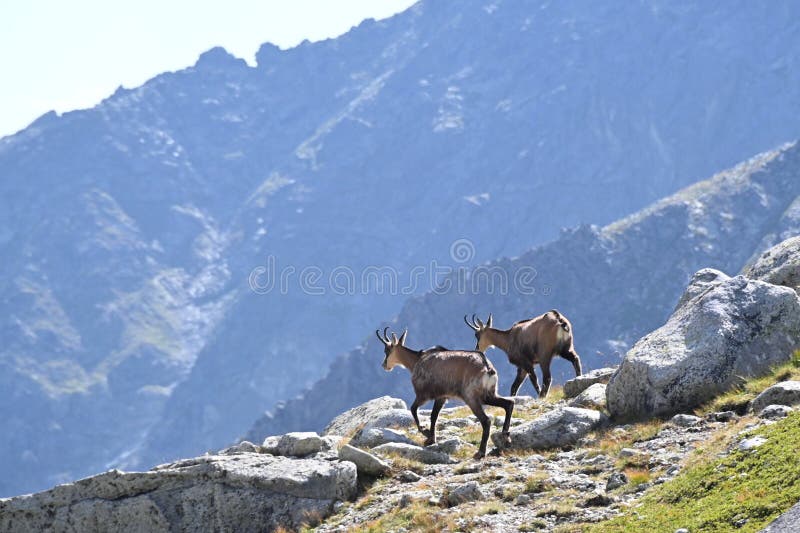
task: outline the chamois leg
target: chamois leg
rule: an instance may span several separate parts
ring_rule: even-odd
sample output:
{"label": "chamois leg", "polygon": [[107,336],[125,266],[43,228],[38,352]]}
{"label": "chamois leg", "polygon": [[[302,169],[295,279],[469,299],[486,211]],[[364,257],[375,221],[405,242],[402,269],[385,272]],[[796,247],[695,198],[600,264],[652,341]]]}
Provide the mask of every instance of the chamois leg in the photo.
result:
{"label": "chamois leg", "polygon": [[505,411],[505,417],[502,432],[504,442],[502,447],[506,447],[510,445],[509,429],[514,406],[514,401],[509,399],[498,396],[493,396],[486,399],[485,404],[503,408]]}
{"label": "chamois leg", "polygon": [[574,368],[576,376],[582,375],[582,369],[581,362],[580,358],[574,349],[575,348],[569,348],[561,353],[561,357],[571,362]]}
{"label": "chamois leg", "polygon": [[446,402],[446,398],[437,398],[434,402],[430,418],[430,433],[426,439],[424,445],[427,446],[436,443],[436,438],[435,434],[436,430],[436,424],[440,411]]}
{"label": "chamois leg", "polygon": [[547,397],[552,380],[549,361],[548,360],[547,364],[541,364],[543,385],[542,383],[542,390],[540,394],[541,399]]}
{"label": "chamois leg", "polygon": [[420,405],[425,402],[420,402],[419,397],[417,397],[409,408],[411,412],[413,418],[419,431],[427,438],[430,436],[430,432],[422,427],[420,424],[417,411]]}
{"label": "chamois leg", "polygon": [[519,388],[524,381],[528,374],[523,368],[519,367],[517,369],[517,374],[515,379],[511,386],[510,396],[516,396]]}
{"label": "chamois leg", "polygon": [[481,424],[482,428],[482,435],[479,449],[473,457],[475,459],[480,459],[484,457],[486,453],[486,448],[490,431],[490,421],[483,408],[482,404],[478,401],[468,402],[468,405]]}
{"label": "chamois leg", "polygon": [[535,372],[535,367],[533,363],[525,365],[524,370],[526,371],[537,394],[540,398],[542,396],[542,392],[538,380],[538,378]]}

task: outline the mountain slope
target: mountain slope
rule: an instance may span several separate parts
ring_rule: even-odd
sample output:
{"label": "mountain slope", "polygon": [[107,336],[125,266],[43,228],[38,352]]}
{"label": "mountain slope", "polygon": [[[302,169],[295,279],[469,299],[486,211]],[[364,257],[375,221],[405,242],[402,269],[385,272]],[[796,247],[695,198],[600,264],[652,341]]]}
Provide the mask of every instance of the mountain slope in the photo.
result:
{"label": "mountain slope", "polygon": [[[437,343],[461,348],[474,340],[460,317],[465,312],[493,313],[497,327],[509,327],[514,321],[557,307],[572,321],[578,351],[587,370],[617,362],[634,341],[665,322],[692,273],[707,266],[731,273],[738,272],[754,254],[792,235],[800,234],[800,220],[796,218],[796,205],[800,198],[800,147],[795,143],[757,156],[706,181],[700,182],[635,214],[603,228],[585,226],[563,234],[558,240],[536,248],[519,257],[492,262],[513,279],[514,273],[535,268],[534,294],[483,290],[475,294],[431,294],[409,301],[391,326],[396,330],[409,329],[409,345],[416,348]],[[257,443],[268,435],[294,430],[317,430],[336,413],[368,399],[385,394],[408,398],[412,393],[405,371],[386,374],[380,366],[382,350],[372,336],[368,342],[336,360],[327,375],[302,395],[260,419],[244,438]],[[514,374],[503,353],[495,349],[488,354],[501,372],[501,392],[507,393]],[[568,377],[572,366],[562,359],[554,359],[554,371]],[[533,390],[527,381],[520,394],[528,394]]]}
{"label": "mountain slope", "polygon": [[247,285],[250,272],[274,256],[280,268],[318,266],[326,275],[340,264],[360,273],[364,267],[389,265],[406,277],[415,265],[452,264],[451,243],[465,237],[475,244],[467,265],[518,253],[556,236],[560,228],[583,222],[606,224],[743,157],[797,136],[797,127],[785,118],[797,114],[800,96],[796,2],[773,3],[768,11],[746,2],[724,5],[660,2],[606,6],[580,2],[465,2],[457,5],[426,0],[390,20],[366,22],[339,38],[282,51],[264,44],[253,68],[220,49],[209,50],[189,69],[160,75],[137,89],[121,89],[92,110],[44,116],[19,134],[0,139],[0,385],[0,419],[10,442],[0,443],[0,464],[11,474],[0,480],[0,496],[32,490],[112,466],[139,467],[218,446],[244,431],[258,414],[319,379],[341,348],[354,345],[383,318],[395,314],[409,295],[390,291],[320,296],[304,292],[295,279],[287,293],[254,294]]}

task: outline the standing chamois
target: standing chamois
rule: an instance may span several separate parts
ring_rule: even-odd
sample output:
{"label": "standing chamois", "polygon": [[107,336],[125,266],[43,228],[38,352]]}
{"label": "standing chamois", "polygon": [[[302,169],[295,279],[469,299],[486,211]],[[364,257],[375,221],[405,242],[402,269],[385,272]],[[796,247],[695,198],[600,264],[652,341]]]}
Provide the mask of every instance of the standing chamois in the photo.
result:
{"label": "standing chamois", "polygon": [[[525,377],[529,376],[534,388],[541,397],[546,397],[552,381],[550,366],[552,358],[557,355],[571,362],[577,376],[581,375],[581,361],[574,348],[571,323],[562,315],[555,309],[537,317],[517,322],[509,330],[501,330],[492,327],[492,314],[485,324],[473,315],[471,323],[465,315],[464,320],[474,332],[477,341],[476,350],[484,352],[492,345],[506,352],[510,363],[517,367],[517,375],[511,387],[511,396],[515,396]],[[541,390],[533,367],[537,363],[541,366],[543,385]]]}
{"label": "standing chamois", "polygon": [[[383,344],[385,355],[382,365],[386,371],[391,371],[397,364],[409,369],[416,397],[409,409],[419,430],[426,437],[425,446],[436,443],[436,422],[440,411],[448,398],[460,398],[470,408],[480,422],[483,430],[479,450],[473,457],[477,459],[485,456],[490,429],[490,421],[483,408],[483,404],[500,407],[505,410],[505,418],[503,428],[504,443],[509,444],[509,427],[514,405],[514,401],[497,395],[497,372],[488,362],[488,370],[482,353],[466,351],[454,351],[436,348],[422,351],[412,350],[404,346],[407,330],[398,338],[393,332],[390,338],[387,334],[388,326],[382,334],[376,329],[376,335]],[[417,407],[431,400],[435,401],[431,413],[431,423],[430,430],[423,429],[418,420]]]}

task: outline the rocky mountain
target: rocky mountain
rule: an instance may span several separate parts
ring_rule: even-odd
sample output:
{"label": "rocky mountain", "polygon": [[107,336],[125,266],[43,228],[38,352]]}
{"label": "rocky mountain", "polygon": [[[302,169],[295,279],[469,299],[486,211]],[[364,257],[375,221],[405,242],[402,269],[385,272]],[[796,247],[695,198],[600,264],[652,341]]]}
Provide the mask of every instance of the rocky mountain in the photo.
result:
{"label": "rocky mountain", "polygon": [[[608,6],[571,2],[423,2],[389,20],[365,22],[340,38],[284,50],[264,44],[253,67],[219,49],[208,50],[190,69],[159,75],[139,88],[119,90],[93,109],[44,116],[16,135],[0,139],[0,428],[7,438],[0,442],[0,496],[30,491],[113,466],[141,467],[215,448],[243,433],[259,414],[318,380],[343,347],[353,346],[408,298],[432,288],[431,282],[406,291],[388,288],[316,294],[297,279],[306,267],[319,267],[325,281],[338,265],[360,275],[370,266],[393,268],[404,281],[417,265],[443,264],[471,266],[496,257],[515,255],[558,235],[559,228],[585,222],[605,224],[734,162],[797,136],[797,127],[785,118],[798,111],[797,4],[777,1],[767,10],[743,1],[735,5],[660,1]],[[612,265],[602,265],[589,277],[562,278],[548,298],[480,300],[503,320],[552,302],[577,317],[589,316],[569,308],[579,292],[614,285]],[[620,344],[598,347],[608,359],[666,307],[642,303],[617,317],[624,320],[601,335],[584,324],[587,351],[601,337]],[[607,239],[586,226],[561,239],[557,255],[537,262],[537,284],[566,256],[605,261]],[[413,329],[414,342],[465,341],[456,316],[433,314],[438,322]],[[248,282],[256,267],[271,265],[296,269],[285,291],[253,292]],[[745,258],[726,251],[726,221],[708,230],[699,256],[739,265]],[[469,295],[448,295],[438,303],[428,296],[407,304],[454,310],[456,301],[475,306]],[[344,391],[361,386],[373,370],[360,369],[339,378]],[[645,255],[669,242],[669,229],[653,225]],[[451,244],[469,240],[464,256]],[[755,218],[767,209],[753,199]],[[347,392],[340,405],[356,400]]]}
{"label": "rocky mountain", "polygon": [[[494,313],[495,326],[508,327],[516,320],[558,307],[573,323],[576,347],[587,370],[617,363],[638,338],[666,322],[691,275],[705,266],[737,274],[757,254],[777,242],[800,233],[800,147],[795,143],[757,156],[711,178],[691,186],[624,219],[604,227],[586,226],[565,233],[558,239],[515,258],[490,263],[513,280],[519,272],[536,272],[530,295],[520,291],[483,290],[467,294],[429,294],[409,301],[391,325],[395,329],[409,328],[408,345],[420,348],[435,343],[461,347],[474,341],[472,333],[462,322],[463,312]],[[302,395],[260,418],[244,438],[255,442],[270,434],[299,429],[318,429],[339,411],[383,393],[408,398],[413,392],[403,371],[387,375],[380,365],[383,350],[376,338],[372,338],[333,363],[327,375]],[[501,373],[501,392],[507,393],[515,372],[503,353],[492,349],[488,354]],[[557,358],[553,362],[554,372],[568,378],[573,369],[567,361]],[[532,392],[528,382],[521,391]]]}

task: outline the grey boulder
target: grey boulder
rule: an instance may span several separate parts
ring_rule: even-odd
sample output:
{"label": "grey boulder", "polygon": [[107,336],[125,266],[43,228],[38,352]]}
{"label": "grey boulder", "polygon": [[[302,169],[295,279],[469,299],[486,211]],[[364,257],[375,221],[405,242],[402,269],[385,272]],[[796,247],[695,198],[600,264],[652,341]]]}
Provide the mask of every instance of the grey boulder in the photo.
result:
{"label": "grey boulder", "polygon": [[606,405],[606,391],[607,385],[602,383],[594,383],[571,400],[569,401],[569,405],[575,407],[581,407],[595,409],[603,409]]}
{"label": "grey boulder", "polygon": [[[510,433],[511,447],[519,449],[546,449],[571,445],[590,432],[604,426],[608,421],[608,417],[596,410],[571,407],[558,407],[531,421],[524,423],[511,429]],[[498,431],[492,434],[493,442],[499,447],[503,447],[502,436]]]}
{"label": "grey boulder", "polygon": [[481,490],[477,481],[471,481],[461,485],[454,485],[447,488],[445,498],[446,502],[450,507],[471,501],[482,500],[486,499],[486,495]]}
{"label": "grey boulder", "polygon": [[784,405],[768,405],[759,412],[758,417],[762,419],[773,420],[777,419],[784,418],[790,414],[794,409],[791,407]]}
{"label": "grey boulder", "polygon": [[752,279],[756,279],[777,285],[788,286],[800,292],[800,235],[786,240],[767,250],[745,271],[745,275]]}
{"label": "grey boulder", "polygon": [[774,365],[787,361],[800,343],[800,299],[794,290],[739,276],[731,278],[719,273],[713,276],[706,270],[697,272],[678,307],[665,325],[639,340],[626,355],[607,387],[607,408],[613,417],[623,419],[638,419],[690,410],[736,385],[742,377],[763,375]]}
{"label": "grey boulder", "polygon": [[617,367],[604,368],[596,369],[576,377],[565,382],[563,388],[565,398],[574,398],[591,386],[599,383],[604,384],[608,382],[615,371]]}
{"label": "grey boulder", "polygon": [[[366,427],[385,427],[389,425],[408,425],[413,424],[413,420],[407,409],[406,403],[401,399],[385,396],[368,401],[355,407],[335,417],[323,431],[323,435],[333,435],[350,436],[354,434],[360,429]],[[404,411],[407,417],[402,415],[399,411]]]}
{"label": "grey boulder", "polygon": [[309,522],[309,517],[323,518],[332,512],[334,502],[352,498],[357,492],[356,466],[348,462],[327,462],[304,459],[299,460],[261,454],[243,453],[237,455],[201,457],[160,466],[146,472],[128,473],[114,470],[35,494],[0,500],[0,530],[17,532],[62,531],[98,532],[105,531],[206,531],[211,528],[222,531],[260,531],[274,529],[280,526],[296,529]]}
{"label": "grey boulder", "polygon": [[751,406],[753,412],[759,413],[765,408],[770,405],[786,405],[790,406],[800,403],[800,381],[783,381],[769,387],[763,391],[752,401]]}

